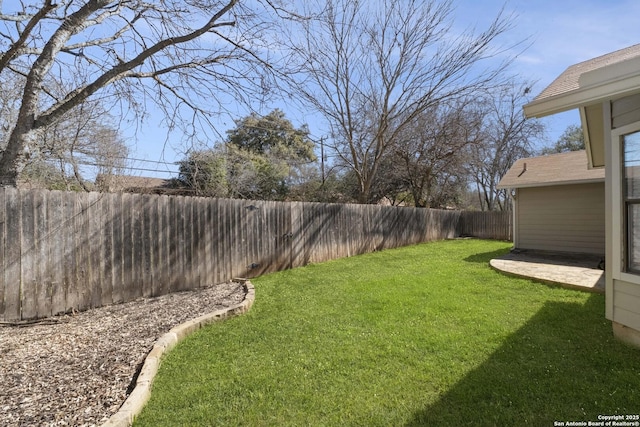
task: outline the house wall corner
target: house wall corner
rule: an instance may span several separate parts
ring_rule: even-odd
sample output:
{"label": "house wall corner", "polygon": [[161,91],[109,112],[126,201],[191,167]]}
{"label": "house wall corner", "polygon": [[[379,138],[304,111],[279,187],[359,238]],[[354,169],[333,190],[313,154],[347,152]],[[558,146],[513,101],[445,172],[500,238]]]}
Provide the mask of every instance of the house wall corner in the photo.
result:
{"label": "house wall corner", "polygon": [[640,348],[640,331],[634,329],[621,324],[617,322],[613,321],[612,324],[614,336],[618,339],[630,345],[635,347]]}

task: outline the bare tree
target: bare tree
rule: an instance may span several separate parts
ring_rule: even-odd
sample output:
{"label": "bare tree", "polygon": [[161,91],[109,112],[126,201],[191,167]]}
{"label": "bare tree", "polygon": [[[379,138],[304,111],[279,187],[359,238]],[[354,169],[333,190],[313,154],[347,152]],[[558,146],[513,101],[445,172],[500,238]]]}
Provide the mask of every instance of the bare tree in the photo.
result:
{"label": "bare tree", "polygon": [[31,167],[36,163],[45,162],[54,165],[58,168],[60,177],[65,183],[67,188],[78,186],[86,191],[90,191],[93,187],[86,182],[85,171],[98,175],[104,176],[122,174],[126,168],[129,149],[118,132],[114,118],[96,101],[86,101],[73,109],[60,120],[39,132],[34,145],[25,157],[26,167]]}
{"label": "bare tree", "polygon": [[393,151],[397,166],[404,178],[416,206],[425,207],[444,207],[456,204],[467,184],[465,165],[469,146],[482,143],[481,116],[474,102],[469,101],[437,105],[415,117],[402,132],[399,142],[394,145]]}
{"label": "bare tree", "polygon": [[484,89],[496,80],[504,64],[496,67],[484,66],[482,60],[496,53],[494,44],[497,38],[508,29],[507,18],[499,14],[484,32],[456,34],[451,28],[452,1],[420,0],[385,0],[377,2],[363,2],[355,0],[331,0],[313,2],[317,9],[305,11],[305,15],[314,17],[303,21],[301,42],[293,46],[293,54],[299,61],[300,72],[297,89],[306,102],[322,114],[330,126],[337,156],[358,175],[360,202],[371,202],[372,186],[386,152],[406,126],[423,112],[443,101],[464,96],[479,89]]}
{"label": "bare tree", "polygon": [[[222,110],[229,101],[238,102],[250,97],[252,101],[267,93],[270,81],[268,52],[270,16],[280,12],[271,0],[251,2],[251,8],[238,0],[166,0],[155,2],[139,0],[53,0],[35,1],[9,5],[0,2],[0,83],[17,82],[20,94],[15,117],[3,118],[3,140],[0,144],[0,185],[14,185],[25,163],[24,153],[37,144],[39,135],[88,99],[99,99],[106,108],[120,115],[133,114],[137,119],[144,116],[149,103],[153,103],[165,112],[169,127],[181,126],[187,136],[194,136],[198,127],[207,125],[208,117]],[[57,86],[68,88],[61,97],[56,90]]]}
{"label": "bare tree", "polygon": [[533,152],[533,143],[544,134],[544,125],[536,119],[526,119],[522,113],[522,106],[529,100],[530,84],[512,82],[488,93],[482,100],[483,117],[482,132],[483,143],[471,146],[471,160],[469,164],[469,169],[472,179],[475,183],[482,210],[509,210],[508,200],[505,190],[496,189],[497,184],[514,162],[520,158],[531,156]]}

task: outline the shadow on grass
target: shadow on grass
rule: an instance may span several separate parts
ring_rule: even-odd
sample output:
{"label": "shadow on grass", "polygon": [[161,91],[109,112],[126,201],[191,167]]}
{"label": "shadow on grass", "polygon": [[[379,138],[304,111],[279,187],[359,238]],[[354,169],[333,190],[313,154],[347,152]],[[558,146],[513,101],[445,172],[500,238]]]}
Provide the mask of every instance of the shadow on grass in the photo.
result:
{"label": "shadow on grass", "polygon": [[508,253],[510,249],[501,249],[493,251],[482,253],[475,254],[463,259],[464,261],[474,263],[482,263],[487,264],[492,259],[500,257]]}
{"label": "shadow on grass", "polygon": [[640,407],[640,392],[635,382],[640,372],[640,351],[618,342],[612,337],[610,323],[604,319],[604,297],[593,295],[585,305],[553,302],[547,304],[521,328],[512,335],[483,363],[450,388],[437,402],[417,412],[407,426],[470,425],[497,425],[501,426],[532,425],[536,426],[553,425],[555,421],[597,421],[598,414],[637,414]]}

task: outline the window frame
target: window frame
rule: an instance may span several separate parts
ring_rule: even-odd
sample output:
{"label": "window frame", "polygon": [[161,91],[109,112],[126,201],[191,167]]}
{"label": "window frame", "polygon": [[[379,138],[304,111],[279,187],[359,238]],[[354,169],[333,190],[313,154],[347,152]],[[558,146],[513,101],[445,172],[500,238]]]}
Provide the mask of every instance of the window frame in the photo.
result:
{"label": "window frame", "polygon": [[640,284],[640,269],[630,269],[629,254],[631,235],[631,231],[628,226],[629,214],[629,206],[640,205],[640,198],[627,198],[624,164],[624,136],[640,132],[640,121],[611,130],[612,153],[612,178],[613,182],[612,193],[613,198],[612,213],[612,234],[613,250],[612,275],[614,279],[622,280],[633,283]]}

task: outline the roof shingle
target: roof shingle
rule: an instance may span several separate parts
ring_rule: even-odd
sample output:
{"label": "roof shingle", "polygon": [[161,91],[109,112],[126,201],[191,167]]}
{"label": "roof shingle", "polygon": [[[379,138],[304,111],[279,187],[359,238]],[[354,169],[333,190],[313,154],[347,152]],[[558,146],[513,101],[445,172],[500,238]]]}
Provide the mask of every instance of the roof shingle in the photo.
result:
{"label": "roof shingle", "polygon": [[573,184],[591,182],[604,182],[605,174],[604,168],[594,169],[589,169],[587,155],[585,150],[521,159],[515,162],[502,178],[497,187],[501,189]]}
{"label": "roof shingle", "polygon": [[580,88],[580,78],[583,74],[631,59],[640,56],[640,43],[632,46],[609,53],[577,64],[570,66],[534,99],[534,102],[576,90]]}

